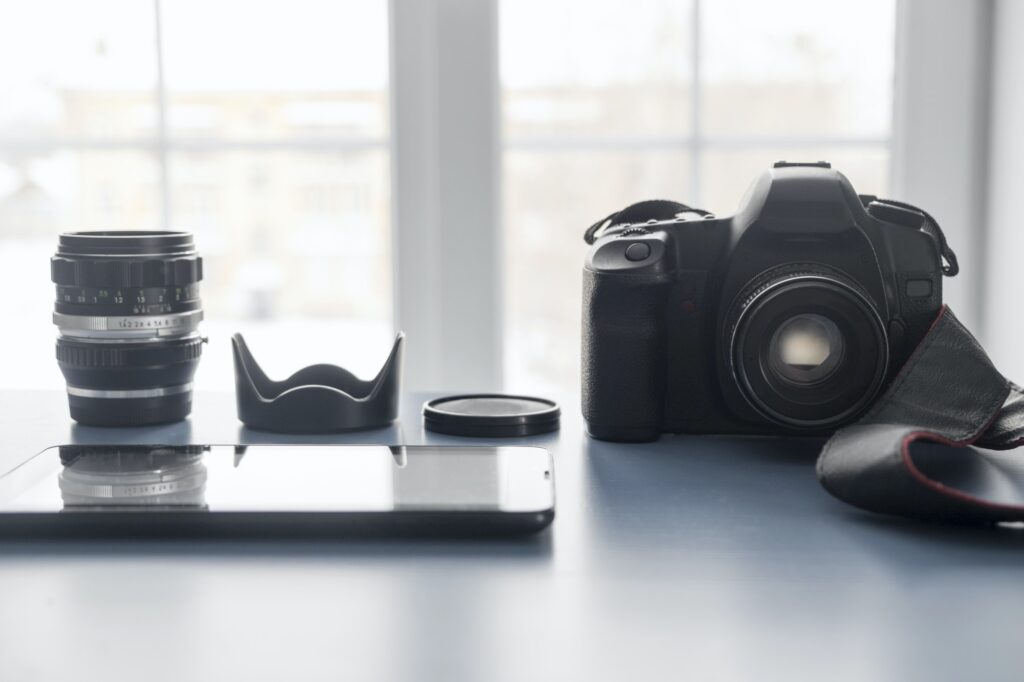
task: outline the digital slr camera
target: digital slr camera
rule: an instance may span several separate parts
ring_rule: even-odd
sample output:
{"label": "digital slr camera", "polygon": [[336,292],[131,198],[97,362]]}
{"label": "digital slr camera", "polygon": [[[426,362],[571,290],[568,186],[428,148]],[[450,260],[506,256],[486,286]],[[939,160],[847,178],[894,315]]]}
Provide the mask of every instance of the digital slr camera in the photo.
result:
{"label": "digital slr camera", "polygon": [[826,163],[777,163],[754,182],[736,215],[722,218],[669,201],[637,203],[592,226],[585,237],[591,245],[584,270],[582,381],[582,407],[591,436],[610,441],[650,441],[665,433],[778,434],[826,434],[862,415],[902,366],[933,323],[942,307],[942,276],[957,274],[957,262],[936,222],[926,212],[903,203],[857,195],[847,178]]}

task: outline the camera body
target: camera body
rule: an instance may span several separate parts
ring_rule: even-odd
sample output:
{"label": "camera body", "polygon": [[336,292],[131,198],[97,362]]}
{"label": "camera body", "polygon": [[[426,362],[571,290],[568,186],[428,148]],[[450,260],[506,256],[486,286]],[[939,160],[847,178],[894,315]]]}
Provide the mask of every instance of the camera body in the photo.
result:
{"label": "camera body", "polygon": [[943,245],[926,227],[927,213],[857,195],[847,178],[824,162],[803,164],[781,162],[755,180],[736,215],[720,218],[688,212],[668,219],[611,225],[590,247],[584,270],[582,384],[583,412],[591,435],[602,440],[651,441],[666,433],[771,434],[826,434],[862,415],[903,364],[935,320],[942,306]]}

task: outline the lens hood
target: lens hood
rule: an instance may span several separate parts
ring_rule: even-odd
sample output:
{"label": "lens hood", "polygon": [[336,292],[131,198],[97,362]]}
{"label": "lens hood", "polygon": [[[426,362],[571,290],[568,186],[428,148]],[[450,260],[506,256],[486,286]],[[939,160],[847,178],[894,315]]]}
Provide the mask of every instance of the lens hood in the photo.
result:
{"label": "lens hood", "polygon": [[265,374],[251,354],[242,335],[237,333],[232,336],[238,416],[245,425],[253,429],[286,433],[328,433],[384,427],[392,423],[398,415],[404,340],[404,333],[397,334],[389,357],[375,378],[369,381],[361,380],[347,370],[335,365],[319,364],[301,369],[283,381],[273,381]]}

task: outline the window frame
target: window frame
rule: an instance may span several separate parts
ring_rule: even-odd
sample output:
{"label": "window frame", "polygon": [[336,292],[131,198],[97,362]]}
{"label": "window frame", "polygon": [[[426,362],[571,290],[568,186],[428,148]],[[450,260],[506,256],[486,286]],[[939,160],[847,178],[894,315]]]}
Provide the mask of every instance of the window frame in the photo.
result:
{"label": "window frame", "polygon": [[396,327],[408,334],[404,383],[410,390],[485,391],[499,390],[502,383],[502,293],[499,149],[497,0],[390,0],[391,102],[393,263]]}
{"label": "window frame", "polygon": [[988,136],[993,20],[992,3],[951,0],[897,0],[893,143],[891,158],[892,193],[895,197],[923,207],[937,219],[958,256],[962,272],[955,278],[945,280],[944,299],[968,327],[985,332],[988,295],[984,274],[985,252],[989,234],[986,191],[989,148]]}
{"label": "window frame", "polygon": [[299,140],[223,140],[179,139],[169,134],[163,71],[161,0],[153,0],[157,57],[157,129],[153,136],[124,139],[33,138],[0,140],[0,147],[13,151],[132,150],[155,154],[158,161],[162,224],[173,224],[169,156],[176,151],[254,151],[296,150],[326,152],[377,149],[391,152],[393,324],[408,334],[406,387],[411,390],[499,390],[503,383],[503,306],[501,160],[504,149],[677,149],[690,152],[691,182],[687,196],[700,198],[699,166],[703,150],[768,145],[886,145],[890,152],[893,195],[926,207],[939,219],[960,255],[964,273],[948,288],[948,298],[970,326],[982,327],[986,297],[981,269],[986,243],[984,206],[987,159],[988,78],[992,15],[990,3],[965,3],[954,0],[897,0],[893,124],[890,137],[717,138],[703,134],[700,116],[700,0],[694,0],[691,40],[694,89],[690,113],[693,123],[691,135],[501,139],[498,0],[388,0],[390,72],[390,130],[382,137]]}
{"label": "window frame", "polygon": [[[895,0],[893,120],[888,137],[779,137],[719,138],[703,135],[700,118],[700,13],[702,0],[694,0],[692,34],[694,97],[691,103],[693,126],[690,136],[549,139],[531,138],[497,140],[482,137],[462,142],[492,149],[499,143],[501,149],[632,149],[677,147],[689,151],[692,168],[689,197],[701,198],[699,164],[702,150],[724,147],[785,146],[886,146],[889,151],[892,195],[924,206],[942,223],[951,242],[960,248],[964,268],[959,278],[947,287],[946,301],[962,310],[965,323],[982,329],[986,294],[981,268],[987,229],[985,225],[985,170],[987,166],[987,140],[989,48],[992,34],[991,3],[964,3],[957,0]],[[473,31],[476,39],[489,38],[493,46],[475,45],[491,60],[498,54],[497,21],[472,21],[472,0],[430,0],[424,3],[428,15],[443,5],[435,20]],[[487,110],[495,110],[500,88],[498,69],[494,68],[494,84],[482,83],[475,97],[479,102],[493,99]],[[428,327],[445,324],[448,338],[469,338],[457,319],[430,318],[422,321]],[[502,299],[492,295],[501,291],[501,281],[483,283],[498,307],[486,312],[494,329],[500,329]],[[481,247],[499,249],[502,226],[495,202],[493,229],[497,234],[479,242]],[[428,304],[415,282],[403,282],[399,272],[399,288],[413,301]],[[493,378],[493,367],[463,367],[462,377],[476,377],[482,381]],[[449,346],[438,350],[441,367],[458,361],[459,346]],[[460,288],[443,286],[437,294],[455,306],[461,302]],[[480,335],[496,345],[486,357],[502,360],[499,337]],[[434,376],[430,388],[448,387],[450,377],[443,372]],[[458,235],[472,228],[457,223],[444,225],[444,229]],[[391,0],[393,11],[401,12],[407,0]],[[500,253],[480,254],[486,261],[498,263]],[[482,0],[495,16],[498,0]],[[500,138],[500,125],[486,128]],[[496,184],[501,182],[499,174],[488,174]],[[443,44],[437,46],[442,53],[453,46]],[[463,91],[462,98],[471,100],[474,94]]]}

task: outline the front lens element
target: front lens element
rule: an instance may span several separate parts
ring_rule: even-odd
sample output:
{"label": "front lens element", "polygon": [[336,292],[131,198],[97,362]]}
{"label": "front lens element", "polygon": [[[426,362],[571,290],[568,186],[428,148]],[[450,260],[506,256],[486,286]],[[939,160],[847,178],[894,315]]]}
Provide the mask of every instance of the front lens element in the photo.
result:
{"label": "front lens element", "polygon": [[53,319],[59,331],[56,348],[57,361],[66,379],[71,417],[84,425],[127,426],[179,421],[191,411],[192,379],[200,357],[203,341],[197,329],[202,317],[199,284],[202,278],[202,259],[197,255],[191,234],[176,232],[102,232],[62,233],[56,254],[51,260],[51,278],[57,287]]}
{"label": "front lens element", "polygon": [[770,370],[785,380],[805,386],[826,380],[836,372],[842,362],[844,354],[844,343],[842,334],[836,324],[825,316],[814,314],[800,314],[792,316],[780,325],[773,336],[769,353]]}

